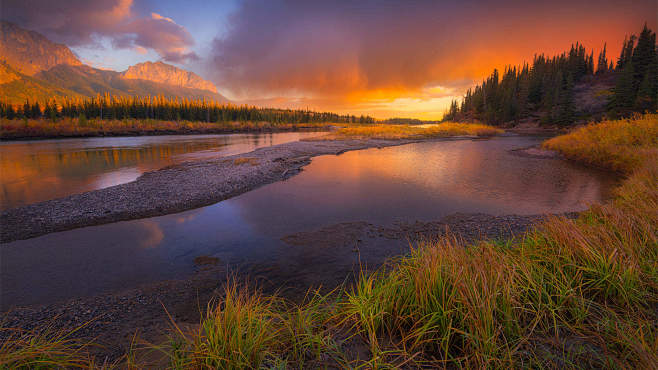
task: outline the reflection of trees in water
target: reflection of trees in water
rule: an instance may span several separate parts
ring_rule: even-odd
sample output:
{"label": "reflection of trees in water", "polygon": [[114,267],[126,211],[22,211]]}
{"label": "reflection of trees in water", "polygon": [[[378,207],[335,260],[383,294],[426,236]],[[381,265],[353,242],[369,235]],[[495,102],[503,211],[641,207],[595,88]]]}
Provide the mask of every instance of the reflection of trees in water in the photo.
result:
{"label": "reflection of trees in water", "polygon": [[0,172],[2,176],[2,202],[3,208],[35,201],[49,199],[53,196],[70,193],[71,188],[89,190],[96,180],[89,176],[103,173],[123,167],[131,167],[144,163],[150,163],[145,169],[153,169],[171,163],[173,157],[187,153],[214,149],[228,144],[228,139],[218,138],[219,140],[172,143],[139,147],[112,147],[78,148],[66,152],[56,145],[43,144],[7,146],[0,157]]}
{"label": "reflection of trees in water", "polygon": [[[137,167],[136,172],[151,171],[184,160],[189,160],[191,153],[207,152],[205,155],[217,153],[231,154],[252,150],[260,146],[271,145],[298,139],[301,135],[297,133],[261,133],[253,134],[219,135],[212,136],[115,138],[83,139],[37,142],[14,142],[0,147],[0,174],[2,178],[2,188],[0,192],[0,204],[3,209],[24,204],[65,196],[69,194],[96,189],[101,184],[108,183],[114,185],[121,182],[113,182],[116,170]],[[99,178],[104,176],[111,179],[99,182]]]}

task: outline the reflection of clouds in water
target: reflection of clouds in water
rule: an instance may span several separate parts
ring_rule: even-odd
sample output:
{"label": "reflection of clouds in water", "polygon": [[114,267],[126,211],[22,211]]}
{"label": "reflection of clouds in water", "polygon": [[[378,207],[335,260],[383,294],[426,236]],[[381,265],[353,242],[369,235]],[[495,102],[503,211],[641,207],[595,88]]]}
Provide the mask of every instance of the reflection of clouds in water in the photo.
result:
{"label": "reflection of clouds in water", "polygon": [[128,167],[126,168],[122,168],[118,170],[101,174],[99,175],[94,183],[94,188],[100,189],[121,184],[130,182],[135,180],[143,173],[135,167]]}
{"label": "reflection of clouds in water", "polygon": [[153,248],[157,247],[161,243],[164,238],[164,234],[158,223],[151,220],[144,220],[139,222],[144,230],[140,235],[141,240],[138,241],[138,245],[142,248]]}
{"label": "reflection of clouds in water", "polygon": [[195,212],[195,213],[183,215],[176,217],[176,223],[178,224],[182,224],[195,219],[197,215],[197,212]]}
{"label": "reflection of clouds in water", "polygon": [[302,228],[354,220],[385,223],[398,219],[436,219],[454,212],[480,212],[492,214],[528,214],[555,213],[584,209],[588,204],[599,202],[606,185],[603,178],[590,170],[572,166],[568,161],[524,158],[510,154],[507,150],[536,143],[534,138],[498,138],[486,141],[450,141],[421,143],[394,147],[349,152],[338,156],[317,156],[300,174],[284,182],[271,184],[238,197],[233,201],[244,220],[260,230],[291,229],[298,226]]}

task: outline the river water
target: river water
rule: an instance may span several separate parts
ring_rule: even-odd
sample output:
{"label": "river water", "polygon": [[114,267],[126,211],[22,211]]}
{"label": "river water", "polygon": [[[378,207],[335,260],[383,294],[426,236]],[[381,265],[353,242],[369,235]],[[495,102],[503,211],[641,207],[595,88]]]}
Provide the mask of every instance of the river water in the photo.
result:
{"label": "river water", "polygon": [[[268,185],[213,205],[176,214],[65,231],[1,245],[2,307],[49,302],[79,296],[109,292],[146,283],[188,276],[195,270],[194,259],[199,256],[215,257],[228,267],[250,264],[264,266],[266,278],[273,279],[283,276],[300,284],[311,284],[318,275],[329,274],[339,279],[357,263],[368,263],[363,255],[342,255],[319,245],[290,246],[280,238],[301,231],[310,231],[345,222],[363,221],[379,225],[391,225],[418,220],[431,221],[456,212],[524,215],[578,211],[605,198],[613,185],[609,175],[579,166],[560,159],[539,159],[516,155],[511,150],[538,144],[542,138],[514,136],[480,140],[435,141],[393,147],[348,152],[341,155],[316,157],[301,173],[285,181]],[[382,241],[379,259],[403,252],[405,247],[398,242]]]}

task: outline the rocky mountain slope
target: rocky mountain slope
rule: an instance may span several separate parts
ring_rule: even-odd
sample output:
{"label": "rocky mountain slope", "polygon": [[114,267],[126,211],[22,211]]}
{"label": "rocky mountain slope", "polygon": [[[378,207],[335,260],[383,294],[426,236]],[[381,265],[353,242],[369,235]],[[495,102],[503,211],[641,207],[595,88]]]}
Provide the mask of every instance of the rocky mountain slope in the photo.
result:
{"label": "rocky mountain slope", "polygon": [[162,62],[147,62],[140,63],[130,67],[120,75],[126,79],[140,79],[175,86],[209,91],[217,93],[216,87],[210,82],[203,79],[194,73],[176,67]]}
{"label": "rocky mountain slope", "polygon": [[16,71],[29,76],[33,75],[43,70],[47,70],[57,65],[63,64],[70,65],[80,65],[82,64],[72,51],[65,45],[54,43],[42,35],[36,32],[23,29],[12,23],[4,21],[0,21],[0,60],[4,61]]}
{"label": "rocky mountain slope", "polygon": [[192,99],[204,99],[220,102],[227,102],[228,100],[220,94],[207,90],[185,87],[139,79],[124,78],[121,72],[96,69],[85,65],[78,66],[60,65],[47,71],[43,71],[34,76],[40,80],[75,92],[84,96],[94,96],[107,93],[114,95],[152,96],[159,95],[171,98],[178,97]]}

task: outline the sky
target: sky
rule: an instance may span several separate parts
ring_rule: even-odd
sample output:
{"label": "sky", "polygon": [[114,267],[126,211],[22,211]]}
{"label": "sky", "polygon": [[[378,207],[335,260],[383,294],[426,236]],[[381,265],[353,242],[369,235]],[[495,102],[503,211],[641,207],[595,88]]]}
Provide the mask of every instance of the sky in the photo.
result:
{"label": "sky", "polygon": [[645,21],[655,31],[658,15],[657,0],[553,0],[549,1],[491,0],[326,1],[280,0],[175,1],[171,0],[1,0],[0,17],[41,33],[54,41],[66,44],[86,63],[95,67],[120,71],[139,62],[161,60],[192,71],[215,83],[221,93],[236,102],[276,107],[304,108],[342,113],[365,114],[379,118],[400,117],[439,119],[451,101],[462,96],[467,89],[480,81],[494,70],[531,61],[535,53],[555,54],[566,50],[578,40],[597,54],[607,41],[608,57],[617,58],[624,36],[640,31]]}

